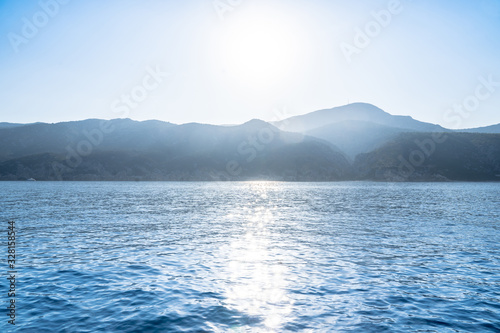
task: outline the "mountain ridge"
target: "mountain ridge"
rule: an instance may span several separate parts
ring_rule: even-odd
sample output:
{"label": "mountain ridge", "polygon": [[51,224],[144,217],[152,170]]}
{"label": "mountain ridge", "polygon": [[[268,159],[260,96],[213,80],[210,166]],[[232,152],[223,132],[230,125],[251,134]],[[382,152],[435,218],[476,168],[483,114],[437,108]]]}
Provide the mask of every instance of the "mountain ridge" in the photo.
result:
{"label": "mountain ridge", "polygon": [[326,109],[316,111],[302,115],[291,117],[280,121],[272,122],[280,128],[292,131],[305,132],[315,128],[347,120],[369,121],[381,125],[400,128],[425,130],[427,131],[448,130],[438,125],[422,122],[414,119],[410,116],[406,116],[392,115],[373,105],[368,103],[353,103],[347,105]]}
{"label": "mountain ridge", "polygon": [[178,125],[163,122],[139,122],[121,119],[106,121],[94,119],[87,121],[29,126],[10,129],[0,129],[0,180],[17,180],[31,178],[42,180],[239,180],[264,179],[304,181],[309,180],[341,180],[349,177],[349,163],[342,153],[336,151],[332,145],[322,140],[294,133],[286,133],[265,122],[257,120],[230,127],[193,123]]}
{"label": "mountain ridge", "polygon": [[[370,104],[356,103],[336,108],[323,110],[270,123],[255,118],[239,125],[215,125],[195,123],[177,124],[156,120],[138,121],[126,118],[109,120],[93,119],[56,123],[17,124],[0,126],[0,180],[21,180],[31,178],[42,180],[242,180],[325,181],[358,180],[401,181],[500,180],[495,174],[500,173],[494,154],[500,154],[496,131],[500,124],[477,129],[466,129],[467,133],[449,130],[437,125],[421,122],[405,116],[393,116]],[[402,158],[413,158],[418,155],[425,157],[422,165],[409,165],[416,170],[409,176],[399,173],[396,166]],[[426,148],[420,149],[419,140],[438,147],[428,157]],[[441,143],[434,140],[435,134],[446,135],[450,141]],[[453,160],[456,165],[446,163],[446,158]],[[458,155],[450,155],[451,150]]]}
{"label": "mountain ridge", "polygon": [[[408,115],[393,115],[383,110],[372,104],[368,103],[356,102],[327,109],[323,109],[310,112],[300,115],[293,116],[279,121],[266,121],[258,119],[253,119],[241,124],[202,124],[205,125],[222,126],[227,127],[238,126],[254,120],[262,121],[273,125],[281,129],[287,127],[287,124],[293,120],[308,116],[339,111],[351,111],[356,108],[366,108],[378,113],[380,115],[393,117],[401,121],[401,123],[408,122],[414,122],[422,124],[446,131],[467,132],[471,132],[476,131],[480,133],[499,133],[496,131],[500,131],[500,123],[474,128],[454,129],[454,130],[443,127],[441,125],[429,123],[417,120]],[[105,121],[111,121],[121,119],[136,122],[157,122],[166,123],[174,125],[184,125],[190,123],[176,124],[166,121],[153,119],[145,120],[135,120],[128,118],[118,118],[107,120],[95,118],[88,118],[88,119],[68,121],[52,123],[41,122],[29,123],[20,123],[0,122],[0,129],[14,127],[38,124],[50,124],[73,123],[92,120]],[[412,126],[406,126],[402,125],[401,128],[409,129]],[[321,123],[317,126],[324,126],[328,124]],[[346,120],[356,120],[356,119],[348,118]],[[495,132],[486,132],[490,129]],[[362,120],[366,121],[366,119],[359,119],[357,120]],[[193,124],[198,122],[189,122]]]}

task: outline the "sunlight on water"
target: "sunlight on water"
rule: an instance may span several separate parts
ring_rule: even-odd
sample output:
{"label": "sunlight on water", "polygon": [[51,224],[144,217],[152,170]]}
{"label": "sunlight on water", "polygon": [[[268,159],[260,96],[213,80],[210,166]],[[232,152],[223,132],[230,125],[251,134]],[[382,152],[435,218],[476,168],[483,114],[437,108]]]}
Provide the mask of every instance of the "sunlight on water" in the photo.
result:
{"label": "sunlight on water", "polygon": [[[0,219],[15,218],[20,237],[20,293],[16,301],[20,310],[20,332],[353,332],[498,332],[500,328],[500,232],[500,187],[496,184],[462,184],[302,183],[79,183],[21,182],[4,184],[5,190],[0,193]],[[0,333],[5,331],[7,321],[0,321]],[[0,290],[6,290],[6,281],[0,281]]]}
{"label": "sunlight on water", "polygon": [[[227,249],[229,258],[226,273],[230,282],[226,292],[226,301],[228,306],[251,317],[258,317],[263,318],[266,331],[273,332],[283,325],[292,311],[293,303],[286,293],[288,283],[286,278],[289,273],[285,265],[276,260],[276,254],[271,252],[273,247],[279,248],[281,244],[273,244],[271,232],[269,227],[275,222],[272,210],[262,206],[249,206],[244,209],[244,217],[247,222],[244,226],[245,233],[243,237],[233,240]],[[258,196],[263,199],[267,199],[267,188],[266,183],[256,183],[251,185]]]}

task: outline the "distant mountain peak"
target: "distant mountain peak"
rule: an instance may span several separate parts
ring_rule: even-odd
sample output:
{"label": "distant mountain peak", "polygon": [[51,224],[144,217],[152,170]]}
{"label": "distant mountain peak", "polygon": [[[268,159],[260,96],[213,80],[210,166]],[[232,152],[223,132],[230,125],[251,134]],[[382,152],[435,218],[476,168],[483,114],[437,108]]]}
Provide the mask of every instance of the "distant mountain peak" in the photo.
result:
{"label": "distant mountain peak", "polygon": [[267,128],[272,127],[274,128],[275,127],[271,124],[262,120],[258,119],[253,119],[241,124],[243,125],[237,125],[246,128],[253,129],[257,129],[267,127]]}
{"label": "distant mountain peak", "polygon": [[343,105],[336,107],[330,108],[332,109],[336,109],[348,107],[353,107],[370,108],[376,110],[381,110],[379,111],[386,112],[384,111],[378,107],[370,103],[362,102],[353,102],[355,103],[351,103],[344,105]]}
{"label": "distant mountain peak", "polygon": [[289,131],[298,132],[307,132],[327,125],[340,123],[346,121],[357,121],[370,122],[375,124],[410,130],[425,131],[446,130],[438,125],[431,124],[418,121],[409,116],[400,116],[392,115],[372,104],[366,103],[352,103],[346,105],[312,112],[304,115],[296,116],[277,122],[271,124]]}

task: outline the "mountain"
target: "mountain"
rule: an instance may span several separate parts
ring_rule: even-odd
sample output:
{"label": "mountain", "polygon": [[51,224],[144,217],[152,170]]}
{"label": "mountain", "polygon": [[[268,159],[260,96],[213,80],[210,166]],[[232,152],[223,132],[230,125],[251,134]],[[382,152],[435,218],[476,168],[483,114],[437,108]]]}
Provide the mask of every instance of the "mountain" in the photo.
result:
{"label": "mountain", "polygon": [[0,122],[0,128],[10,128],[22,126],[25,124],[12,123],[4,122]]}
{"label": "mountain", "polygon": [[448,131],[438,125],[418,121],[409,116],[395,116],[388,113],[373,105],[365,103],[353,103],[347,105],[330,109],[321,110],[271,123],[282,130],[302,133],[332,124],[348,121],[358,121],[402,129],[409,131],[425,132]]}
{"label": "mountain", "polygon": [[0,127],[0,180],[23,180],[31,178],[42,180],[244,180],[311,181],[362,180],[399,181],[500,181],[500,134],[488,134],[499,132],[500,125],[464,130],[460,132],[448,130],[436,125],[420,122],[409,117],[393,116],[370,104],[357,103],[333,109],[318,111],[271,124],[255,119],[241,125],[221,126],[193,123],[179,125],[155,120],[138,122],[128,119],[101,120],[97,119],[49,124],[44,123],[26,124],[5,124]]}
{"label": "mountain", "polygon": [[[102,150],[121,150],[125,147],[129,149],[145,149],[153,146],[161,140],[165,140],[166,129],[175,125],[159,121],[135,122],[129,119],[118,119],[107,122],[96,119],[90,119],[81,121],[66,122],[53,124],[39,123],[0,129],[0,161],[41,153],[67,153],[67,146],[76,149],[78,144],[85,141],[92,142],[103,141],[92,145]],[[107,128],[101,128],[102,124],[106,124]],[[113,130],[105,133],[108,127]]]}
{"label": "mountain", "polygon": [[500,181],[500,135],[492,134],[462,133],[403,133],[381,147],[369,153],[358,155],[352,167],[360,180],[402,181]]}
{"label": "mountain", "polygon": [[52,124],[37,124],[14,128],[0,129],[0,180],[19,180],[33,178],[40,180],[233,180],[262,179],[303,181],[310,180],[341,180],[350,178],[350,165],[346,158],[332,145],[319,139],[281,131],[264,121],[254,120],[238,126],[218,126],[193,123],[178,125],[157,121],[136,122],[126,118],[108,121],[93,119],[84,121]]}
{"label": "mountain", "polygon": [[373,150],[392,139],[401,133],[411,131],[409,130],[381,125],[375,123],[362,121],[347,120],[313,129],[305,132],[305,134],[325,140],[335,145],[349,156],[350,159],[354,159],[358,154],[368,152]]}
{"label": "mountain", "polygon": [[500,124],[495,124],[497,125],[493,125],[484,127],[467,129],[459,130],[455,130],[458,132],[478,133],[479,133],[500,134]]}
{"label": "mountain", "polygon": [[323,139],[333,144],[343,151],[352,159],[358,154],[368,152],[395,138],[398,134],[408,132],[445,132],[450,131],[440,126],[418,121],[408,116],[393,116],[370,104],[360,103],[355,103],[335,108],[313,112],[305,115],[292,117],[272,124],[283,130],[298,132]]}

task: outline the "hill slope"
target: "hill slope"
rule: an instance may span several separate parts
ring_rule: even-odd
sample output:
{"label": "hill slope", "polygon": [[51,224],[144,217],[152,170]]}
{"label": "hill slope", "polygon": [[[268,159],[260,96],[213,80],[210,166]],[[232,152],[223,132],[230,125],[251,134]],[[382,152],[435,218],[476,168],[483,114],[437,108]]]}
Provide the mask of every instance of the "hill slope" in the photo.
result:
{"label": "hill slope", "polygon": [[500,181],[500,135],[492,134],[448,133],[439,135],[428,133],[405,133],[372,152],[359,155],[355,160],[354,169],[359,179],[365,179],[387,181],[437,181],[441,180],[466,181]]}
{"label": "hill slope", "polygon": [[399,134],[410,131],[409,130],[381,125],[369,122],[348,120],[332,124],[310,130],[305,132],[305,134],[325,140],[333,144],[348,155],[352,160],[359,154],[369,152],[375,149],[394,138]]}
{"label": "hill slope", "polygon": [[500,134],[500,124],[495,124],[497,125],[493,125],[484,127],[467,129],[461,130],[457,130],[457,132],[479,133],[485,133],[496,134]]}
{"label": "hill slope", "polygon": [[284,130],[302,133],[323,139],[333,144],[343,151],[351,158],[361,153],[369,152],[394,138],[397,134],[407,132],[444,132],[449,131],[440,126],[415,120],[408,116],[393,116],[370,104],[360,103],[355,103],[340,107],[318,111],[307,114],[286,119],[272,124]]}
{"label": "hill slope", "polygon": [[[179,125],[154,120],[139,122],[128,119],[102,120],[94,119],[53,124],[18,124],[0,123],[0,180],[24,180],[30,178],[41,180],[246,180],[255,179],[301,181],[372,180],[411,181],[437,180],[500,181],[500,134],[484,134],[500,130],[500,125],[464,130],[471,133],[461,133],[444,129],[440,126],[417,121],[409,117],[393,116],[369,104],[355,103],[343,107],[315,112],[274,123],[288,132],[260,120],[253,120],[239,126],[219,126],[194,123]],[[446,140],[438,140],[441,135]]]}
{"label": "hill slope", "polygon": [[30,178],[41,180],[227,180],[265,179],[280,180],[340,180],[350,178],[350,166],[343,154],[330,144],[315,138],[280,131],[267,123],[256,120],[237,126],[219,126],[196,124],[175,125],[156,121],[140,122],[124,119],[105,122],[98,120],[53,124],[39,124],[8,129],[0,129],[0,161],[0,180],[20,180]]}
{"label": "hill slope", "polygon": [[385,112],[379,108],[373,105],[365,103],[354,103],[348,105],[312,112],[304,115],[292,117],[281,121],[271,123],[282,130],[297,132],[306,132],[328,125],[348,121],[359,121],[392,127],[405,129],[411,131],[427,132],[440,131],[448,131],[438,125],[422,122],[415,120],[409,116],[395,116]]}

